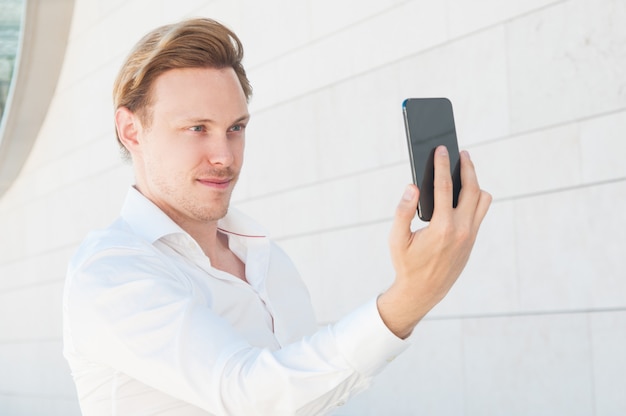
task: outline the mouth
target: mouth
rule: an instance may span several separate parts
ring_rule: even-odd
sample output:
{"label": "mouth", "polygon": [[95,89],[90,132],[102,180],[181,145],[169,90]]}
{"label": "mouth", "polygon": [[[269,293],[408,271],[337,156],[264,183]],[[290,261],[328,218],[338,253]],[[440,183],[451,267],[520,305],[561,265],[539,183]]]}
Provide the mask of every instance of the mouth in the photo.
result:
{"label": "mouth", "polygon": [[232,181],[232,178],[202,178],[195,180],[199,183],[204,186],[215,189],[227,189],[230,185]]}

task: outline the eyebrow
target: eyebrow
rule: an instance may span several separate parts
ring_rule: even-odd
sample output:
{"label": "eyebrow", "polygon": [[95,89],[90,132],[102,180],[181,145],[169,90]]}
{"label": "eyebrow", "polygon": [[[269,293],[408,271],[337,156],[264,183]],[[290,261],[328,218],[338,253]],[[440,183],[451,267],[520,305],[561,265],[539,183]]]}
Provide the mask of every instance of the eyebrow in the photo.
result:
{"label": "eyebrow", "polygon": [[[197,124],[213,124],[215,121],[211,119],[205,118],[198,118],[190,117],[192,118],[188,118],[181,120],[186,123]],[[250,114],[246,114],[234,120],[231,124],[236,124],[244,121],[248,121],[250,118]]]}

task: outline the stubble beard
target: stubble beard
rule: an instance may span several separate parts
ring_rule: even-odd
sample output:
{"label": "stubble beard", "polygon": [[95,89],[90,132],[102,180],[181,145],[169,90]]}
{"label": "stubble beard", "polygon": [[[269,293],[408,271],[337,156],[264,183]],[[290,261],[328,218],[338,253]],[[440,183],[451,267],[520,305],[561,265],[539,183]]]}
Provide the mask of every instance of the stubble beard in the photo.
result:
{"label": "stubble beard", "polygon": [[[197,221],[204,222],[210,222],[217,221],[225,217],[228,211],[233,190],[237,182],[238,176],[236,175],[230,175],[232,178],[229,189],[220,192],[216,192],[217,196],[211,201],[205,201],[199,198],[182,198],[187,200],[183,207],[187,208],[187,210]],[[198,184],[195,186],[203,186]]]}
{"label": "stubble beard", "polygon": [[[222,178],[232,178],[229,189],[221,191],[216,190],[212,192],[203,188],[202,184],[195,182],[190,186],[186,187],[176,183],[168,181],[167,178],[161,177],[154,181],[154,183],[162,195],[169,195],[167,206],[160,208],[177,223],[191,221],[204,223],[215,222],[225,217],[228,211],[233,190],[238,180],[238,173],[233,173],[231,168],[227,168],[219,171],[215,170],[208,173],[203,177]],[[207,191],[213,196],[209,199],[201,195]],[[182,192],[185,188],[189,192]]]}

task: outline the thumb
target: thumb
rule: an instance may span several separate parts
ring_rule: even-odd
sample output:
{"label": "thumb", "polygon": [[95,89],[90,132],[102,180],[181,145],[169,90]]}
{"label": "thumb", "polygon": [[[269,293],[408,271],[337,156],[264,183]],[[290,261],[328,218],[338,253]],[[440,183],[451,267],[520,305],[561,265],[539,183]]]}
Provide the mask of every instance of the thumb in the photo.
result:
{"label": "thumb", "polygon": [[419,192],[418,188],[414,185],[408,185],[405,190],[403,195],[397,207],[390,234],[390,245],[393,247],[406,247],[411,237],[411,223],[416,214]]}

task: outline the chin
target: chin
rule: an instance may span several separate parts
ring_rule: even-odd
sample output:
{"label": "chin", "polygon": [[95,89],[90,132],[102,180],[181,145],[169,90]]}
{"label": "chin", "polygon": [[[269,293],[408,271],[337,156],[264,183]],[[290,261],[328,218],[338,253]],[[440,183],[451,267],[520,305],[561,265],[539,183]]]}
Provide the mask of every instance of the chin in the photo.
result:
{"label": "chin", "polygon": [[220,220],[226,216],[228,212],[228,206],[218,209],[213,209],[203,210],[202,212],[198,212],[196,216],[198,219],[205,222],[216,221]]}

